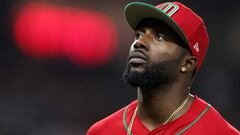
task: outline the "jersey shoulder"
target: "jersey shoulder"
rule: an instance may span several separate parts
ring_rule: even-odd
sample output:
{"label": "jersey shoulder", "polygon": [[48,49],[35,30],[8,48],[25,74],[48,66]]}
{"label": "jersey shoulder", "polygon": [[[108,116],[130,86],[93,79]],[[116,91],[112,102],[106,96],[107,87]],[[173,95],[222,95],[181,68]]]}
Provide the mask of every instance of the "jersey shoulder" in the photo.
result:
{"label": "jersey shoulder", "polygon": [[[222,134],[222,133],[230,135],[240,135],[239,131],[235,128],[223,118],[223,116],[212,106],[211,105],[209,109],[206,113],[200,120],[199,123],[201,126],[202,131],[206,130],[206,132],[212,135]],[[198,100],[203,104],[207,104],[206,102],[201,99]]]}
{"label": "jersey shoulder", "polygon": [[240,132],[235,128],[225,119],[223,117],[214,107],[211,107],[209,110],[208,115],[206,115],[205,120],[206,118],[206,123],[204,124],[207,124],[209,129],[208,130],[215,133],[215,132],[220,134],[223,133],[230,135],[240,135]]}
{"label": "jersey shoulder", "polygon": [[[125,130],[123,122],[123,115],[126,107],[125,107],[121,109],[112,114],[105,118],[97,122],[91,126],[88,130],[86,135],[102,135],[118,133],[121,134],[121,133],[124,134],[125,132]],[[132,103],[127,106],[132,106],[137,101],[133,101]]]}
{"label": "jersey shoulder", "polygon": [[88,135],[100,135],[107,130],[115,127],[115,126],[117,122],[120,126],[122,124],[120,124],[122,121],[122,116],[124,109],[123,107],[122,109],[121,109],[107,117],[95,123],[88,129],[87,134]]}

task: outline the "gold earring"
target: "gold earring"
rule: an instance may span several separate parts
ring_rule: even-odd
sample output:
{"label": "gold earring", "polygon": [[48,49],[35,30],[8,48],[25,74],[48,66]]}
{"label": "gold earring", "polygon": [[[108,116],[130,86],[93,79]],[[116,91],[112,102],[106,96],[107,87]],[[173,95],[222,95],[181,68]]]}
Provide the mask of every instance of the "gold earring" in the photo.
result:
{"label": "gold earring", "polygon": [[185,66],[184,68],[183,66],[181,69],[182,72],[185,72],[186,70]]}

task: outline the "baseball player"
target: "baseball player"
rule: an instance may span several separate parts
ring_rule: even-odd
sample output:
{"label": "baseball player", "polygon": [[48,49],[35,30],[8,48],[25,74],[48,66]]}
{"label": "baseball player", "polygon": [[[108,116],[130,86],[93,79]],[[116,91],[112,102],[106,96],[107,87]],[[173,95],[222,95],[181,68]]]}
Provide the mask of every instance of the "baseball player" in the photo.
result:
{"label": "baseball player", "polygon": [[129,54],[125,71],[123,75],[124,80],[133,86],[137,88],[137,99],[122,109],[102,120],[96,123],[88,130],[87,135],[181,135],[240,135],[239,131],[232,126],[209,104],[195,95],[190,94],[190,87],[194,76],[199,70],[204,60],[208,47],[209,40],[205,25],[201,17],[200,17],[189,8],[178,2],[168,2],[155,6],[140,2],[134,2],[127,5],[125,9],[125,16],[128,23],[135,32],[135,39],[130,48]]}

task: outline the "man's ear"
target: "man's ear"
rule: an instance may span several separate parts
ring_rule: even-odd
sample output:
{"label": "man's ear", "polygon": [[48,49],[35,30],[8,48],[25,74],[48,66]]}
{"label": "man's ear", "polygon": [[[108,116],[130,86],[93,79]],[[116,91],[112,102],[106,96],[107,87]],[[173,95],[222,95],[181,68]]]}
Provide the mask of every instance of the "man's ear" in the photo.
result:
{"label": "man's ear", "polygon": [[194,56],[192,56],[188,55],[184,57],[182,63],[182,64],[180,68],[181,72],[184,72],[182,73],[187,72],[192,72],[196,69],[197,63],[197,58]]}

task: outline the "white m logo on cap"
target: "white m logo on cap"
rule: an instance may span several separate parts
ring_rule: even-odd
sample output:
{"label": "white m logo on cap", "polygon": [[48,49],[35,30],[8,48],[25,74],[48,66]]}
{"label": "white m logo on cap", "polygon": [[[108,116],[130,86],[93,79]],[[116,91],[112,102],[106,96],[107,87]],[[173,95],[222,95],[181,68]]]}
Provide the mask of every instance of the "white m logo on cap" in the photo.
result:
{"label": "white m logo on cap", "polygon": [[158,8],[160,9],[170,17],[174,14],[179,10],[179,6],[175,4],[168,2],[163,4]]}

